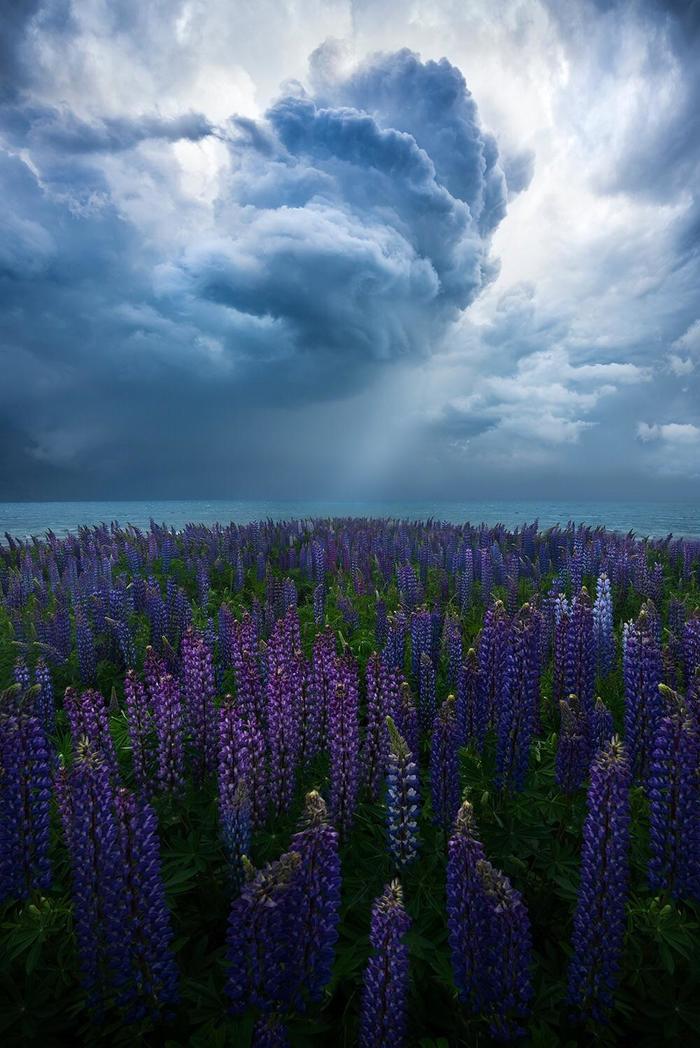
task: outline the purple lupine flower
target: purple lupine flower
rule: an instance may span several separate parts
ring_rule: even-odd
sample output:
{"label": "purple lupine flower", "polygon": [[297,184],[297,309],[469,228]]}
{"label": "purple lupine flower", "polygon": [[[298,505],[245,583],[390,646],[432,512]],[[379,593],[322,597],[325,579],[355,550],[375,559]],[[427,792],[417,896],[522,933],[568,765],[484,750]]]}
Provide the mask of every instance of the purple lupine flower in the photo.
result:
{"label": "purple lupine flower", "polygon": [[432,645],[432,621],[430,613],[427,609],[423,608],[414,611],[411,616],[410,624],[411,646],[411,666],[414,679],[418,680],[421,668],[422,655],[426,653],[430,656]]}
{"label": "purple lupine flower", "polygon": [[478,659],[474,648],[470,648],[458,675],[456,702],[456,708],[458,739],[460,746],[470,745],[485,737],[486,731],[486,721],[483,701],[484,695],[480,680]]}
{"label": "purple lupine flower", "polygon": [[49,857],[52,754],[42,721],[27,709],[7,703],[0,715],[0,900],[26,898],[32,889],[47,889],[51,883],[51,866]]}
{"label": "purple lupine flower", "polygon": [[403,905],[403,894],[399,882],[394,880],[374,902],[371,918],[370,941],[373,950],[364,972],[360,1024],[358,1040],[360,1048],[401,1048],[407,1042],[407,1003],[409,983],[409,953],[405,937],[412,923]]}
{"label": "purple lupine flower", "polygon": [[298,981],[295,996],[296,1007],[303,1010],[307,1001],[318,1003],[331,976],[340,911],[341,881],[338,834],[328,822],[325,802],[315,790],[307,794],[299,831],[293,836],[290,851],[300,855],[298,878],[300,894],[295,926],[296,952],[293,962],[295,977]]}
{"label": "purple lupine flower", "polygon": [[390,617],[386,643],[383,650],[382,655],[388,667],[402,670],[404,665],[405,649],[408,626],[406,615],[402,611],[398,611]]}
{"label": "purple lupine flower", "polygon": [[453,616],[446,616],[443,635],[443,643],[447,658],[447,681],[449,686],[456,688],[458,684],[460,670],[463,663],[463,651],[460,619]]}
{"label": "purple lupine flower", "polygon": [[16,659],[13,670],[14,680],[21,692],[27,692],[31,686],[30,672],[24,659],[20,657]]}
{"label": "purple lupine flower", "polygon": [[243,881],[243,858],[250,850],[252,834],[252,813],[250,800],[245,780],[241,779],[237,784],[230,799],[220,810],[220,834],[226,855],[231,886],[234,893],[240,892]]}
{"label": "purple lupine flower", "polygon": [[563,593],[553,593],[551,603],[553,654],[554,659],[553,678],[553,700],[556,705],[565,698],[566,693],[565,689],[567,666],[568,639],[571,611],[568,601]]}
{"label": "purple lupine flower", "polygon": [[218,758],[217,771],[219,807],[221,812],[231,804],[239,781],[250,782],[252,754],[250,752],[246,722],[232,696],[226,695],[221,706],[218,710]]}
{"label": "purple lupine flower", "polygon": [[96,660],[94,636],[87,615],[82,606],[78,605],[75,612],[76,640],[80,677],[83,684],[89,684],[94,681],[96,670]]}
{"label": "purple lupine flower", "polygon": [[392,717],[386,717],[389,740],[389,744],[386,774],[387,784],[386,815],[389,851],[397,867],[402,868],[413,862],[417,856],[418,850],[419,784],[418,768],[405,741],[398,731]]}
{"label": "purple lupine flower", "polygon": [[114,781],[119,782],[119,772],[116,752],[110,730],[106,702],[101,693],[94,690],[86,690],[79,694],[71,688],[67,688],[64,698],[64,708],[68,717],[74,748],[83,739],[87,739],[93,749],[102,756]]}
{"label": "purple lupine flower", "polygon": [[245,864],[247,879],[239,896],[233,901],[228,922],[227,945],[228,975],[225,989],[233,1015],[239,1015],[252,1005],[264,1013],[275,1013],[286,1010],[292,1001],[298,984],[298,970],[295,964],[297,947],[296,930],[300,905],[299,872],[302,859],[298,852],[290,852],[256,872],[249,863]]}
{"label": "purple lupine flower", "polygon": [[290,1042],[286,1026],[278,1015],[262,1015],[255,1024],[252,1035],[251,1048],[288,1048]]}
{"label": "purple lupine flower", "polygon": [[611,671],[614,657],[613,616],[612,596],[610,582],[606,574],[601,574],[598,578],[596,586],[596,597],[593,607],[593,616],[596,656],[599,674],[605,675]]}
{"label": "purple lupine flower", "polygon": [[166,904],[161,869],[159,840],[155,812],[146,800],[122,789],[117,795],[116,806],[124,867],[125,890],[130,901],[131,925],[128,929],[130,937],[132,973],[135,999],[128,1010],[131,1021],[148,1016],[155,1018],[164,1010],[169,1011],[178,1001],[178,974],[172,950],[173,933],[170,916]]}
{"label": "purple lupine flower", "polygon": [[529,752],[539,698],[540,650],[539,621],[536,613],[531,613],[529,606],[525,605],[511,632],[511,645],[503,652],[502,675],[502,690],[497,716],[496,784],[499,789],[511,787],[518,791],[523,788],[529,760]]}
{"label": "purple lupine flower", "polygon": [[560,729],[557,747],[555,770],[555,778],[557,783],[564,792],[571,793],[580,787],[587,775],[591,754],[590,723],[577,695],[569,695],[567,699],[560,701]]}
{"label": "purple lupine flower", "polygon": [[254,715],[260,723],[263,717],[263,686],[258,659],[258,633],[254,620],[247,613],[240,622],[236,623],[233,633],[234,642],[233,655],[233,663],[235,672],[236,694],[239,707],[247,716]]}
{"label": "purple lupine flower", "polygon": [[566,663],[564,685],[566,694],[576,694],[586,715],[591,716],[594,703],[595,675],[595,649],[593,612],[590,598],[586,589],[582,588],[572,602],[567,631],[566,652]]}
{"label": "purple lupine flower", "polygon": [[325,615],[325,594],[324,585],[321,581],[314,589],[313,594],[313,607],[314,621],[317,626],[323,626]]}
{"label": "purple lupine flower", "polygon": [[663,672],[660,646],[651,629],[648,614],[643,609],[636,622],[627,622],[624,627],[623,652],[623,675],[625,695],[624,725],[625,729],[625,741],[634,778],[643,780],[647,772],[651,755],[651,749],[662,710],[659,688]]}
{"label": "purple lupine flower", "polygon": [[301,714],[303,679],[299,659],[293,646],[296,640],[293,627],[294,612],[288,612],[284,618],[277,621],[273,630],[268,647],[268,676],[266,686],[267,712],[267,733],[270,762],[270,793],[272,803],[277,814],[287,810],[293,795],[302,742]]}
{"label": "purple lupine flower", "polygon": [[436,690],[435,671],[431,657],[427,652],[422,652],[420,659],[418,712],[420,728],[424,732],[429,731],[435,717],[436,707]]}
{"label": "purple lupine flower", "polygon": [[376,613],[375,626],[375,644],[378,649],[382,649],[386,643],[388,635],[388,616],[386,604],[384,600],[377,598],[375,606]]}
{"label": "purple lupine flower", "polygon": [[686,687],[688,690],[693,685],[700,669],[700,615],[697,610],[694,615],[688,619],[683,628],[683,657]]}
{"label": "purple lupine flower", "polygon": [[581,880],[572,936],[573,955],[569,968],[569,1000],[580,1016],[604,1022],[611,1007],[620,964],[625,926],[628,883],[628,855],[630,814],[629,793],[631,781],[630,763],[622,742],[615,736],[596,756],[592,763],[581,859]]}
{"label": "purple lupine flower", "polygon": [[218,618],[218,654],[220,663],[226,669],[234,667],[235,638],[237,624],[232,611],[228,605],[222,603],[219,609]]}
{"label": "purple lupine flower", "polygon": [[201,781],[205,774],[214,770],[216,762],[216,710],[213,702],[215,690],[212,653],[204,638],[190,627],[184,634],[182,642],[182,667],[183,693],[189,730],[194,753],[194,767],[197,778]]}
{"label": "purple lupine flower", "polygon": [[529,1015],[532,992],[531,978],[532,958],[530,923],[522,898],[506,877],[486,860],[481,842],[477,839],[472,807],[466,800],[458,811],[453,834],[448,844],[447,889],[448,936],[451,953],[453,974],[460,998],[472,1011],[488,1020],[492,1036],[500,1040],[507,1040],[523,1034],[522,1024]]}
{"label": "purple lupine flower", "polygon": [[148,689],[150,699],[152,703],[161,678],[167,671],[165,660],[159,655],[155,651],[152,646],[148,645],[145,653],[143,670],[145,683]]}
{"label": "purple lupine flower", "polygon": [[115,996],[118,1004],[127,1004],[132,1000],[130,941],[127,931],[130,926],[129,902],[126,891],[124,858],[121,849],[115,806],[115,791],[109,768],[100,752],[85,739],[78,744],[75,761],[70,771],[61,768],[56,783],[58,803],[72,870],[72,892],[75,932],[80,960],[82,980],[90,1008],[100,1014]]}
{"label": "purple lupine flower", "polygon": [[38,658],[35,669],[35,680],[40,689],[36,701],[37,714],[42,723],[47,734],[52,734],[55,726],[55,703],[51,671],[43,658]]}
{"label": "purple lupine flower", "polygon": [[649,865],[649,881],[653,890],[670,890],[674,896],[700,901],[700,778],[697,771],[700,766],[700,729],[682,698],[666,686],[660,685],[665,708],[657,726],[650,764],[648,791],[650,811],[650,832],[651,854]]}
{"label": "purple lupine flower", "polygon": [[458,738],[456,716],[456,705],[454,696],[450,695],[441,706],[435,718],[431,743],[430,766],[430,775],[433,821],[447,831],[453,824],[460,802],[460,785],[458,759]]}
{"label": "purple lupine flower", "polygon": [[418,757],[420,749],[420,729],[418,712],[411,693],[410,685],[405,679],[401,679],[398,692],[398,702],[393,708],[392,716],[396,723],[398,729],[408,744],[410,751]]}
{"label": "purple lupine flower", "polygon": [[601,747],[609,743],[614,733],[614,725],[612,712],[606,706],[601,698],[597,697],[594,707],[591,722],[591,754],[595,755]]}
{"label": "purple lupine flower", "polygon": [[344,837],[348,833],[354,817],[359,781],[359,699],[357,677],[357,668],[351,656],[336,660],[335,683],[330,695],[328,715],[328,745],[330,760],[330,808],[333,820]]}
{"label": "purple lupine flower", "polygon": [[157,780],[159,789],[167,794],[174,795],[180,794],[184,788],[184,710],[178,681],[170,674],[164,673],[152,688],[151,692],[156,735],[157,759]]}
{"label": "purple lupine flower", "polygon": [[139,789],[148,793],[151,788],[151,739],[152,721],[148,705],[145,685],[137,679],[134,671],[130,669],[126,673],[124,683],[126,712],[129,737],[131,745],[134,773]]}
{"label": "purple lupine flower", "polygon": [[[508,658],[510,625],[505,608],[501,601],[495,601],[493,605],[485,612],[483,628],[479,637],[478,650],[479,667],[482,692],[483,721],[485,728],[493,722],[510,682],[508,674],[510,667]],[[483,737],[476,740],[479,750],[483,747]]]}
{"label": "purple lupine flower", "polygon": [[386,690],[382,686],[382,674],[379,656],[375,652],[368,660],[366,670],[366,684],[367,702],[366,729],[362,760],[364,777],[372,798],[376,800],[379,796],[386,768],[388,745],[386,718],[389,712]]}

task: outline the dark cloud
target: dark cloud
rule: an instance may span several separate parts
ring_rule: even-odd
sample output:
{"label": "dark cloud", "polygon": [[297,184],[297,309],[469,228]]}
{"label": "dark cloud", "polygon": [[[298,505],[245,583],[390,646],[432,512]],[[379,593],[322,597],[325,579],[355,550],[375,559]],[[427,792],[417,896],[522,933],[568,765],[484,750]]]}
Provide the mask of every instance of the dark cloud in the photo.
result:
{"label": "dark cloud", "polygon": [[[180,276],[173,289],[273,324],[279,362],[295,361],[294,387],[307,378],[327,395],[369,380],[368,365],[426,354],[440,337],[447,322],[477,296],[498,271],[489,256],[489,235],[505,212],[506,190],[495,141],[479,127],[476,107],[459,72],[446,61],[423,64],[416,54],[404,51],[372,58],[350,77],[326,85],[317,99],[298,87],[270,106],[262,123],[236,121],[238,136],[232,145],[236,168],[219,203],[217,236],[191,243],[177,265]],[[401,96],[411,116],[401,118]],[[424,113],[417,113],[415,102],[423,97]],[[299,358],[313,366],[296,368]]]}
{"label": "dark cloud", "polygon": [[[541,493],[584,485],[617,492],[611,469],[644,478],[643,456],[664,454],[664,440],[640,444],[635,424],[698,424],[691,403],[698,381],[681,338],[697,318],[697,203],[682,214],[678,202],[694,191],[692,15],[680,5],[553,3],[544,19],[541,0],[523,0],[513,27],[482,31],[495,17],[484,3],[475,51],[426,29],[426,50],[460,55],[460,67],[394,48],[420,33],[375,35],[389,49],[356,64],[334,43],[315,50],[309,80],[288,82],[273,102],[269,85],[288,70],[300,76],[307,45],[292,39],[296,5],[266,3],[232,32],[230,10],[218,0],[200,7],[175,0],[79,5],[63,0],[10,4],[0,31],[0,498],[347,494],[376,483],[376,495],[527,490],[536,481]],[[610,88],[625,27],[649,33],[648,57],[637,82],[649,89],[645,120],[615,138],[591,195],[558,183],[572,144],[586,139],[580,124]],[[668,201],[674,204],[673,245],[662,244],[650,278],[643,229],[606,227],[577,247],[582,217],[574,211],[599,193],[639,195],[652,218]],[[482,46],[500,47],[508,59],[527,50],[527,69],[487,109],[491,121],[505,105],[505,151],[483,125],[470,88]],[[652,95],[664,62],[678,71],[673,105]],[[505,289],[484,294],[499,274],[491,243],[498,230],[499,251],[512,253]],[[542,215],[525,200],[511,208],[518,242],[503,221],[508,203],[529,188],[544,205]],[[662,360],[663,376],[641,381],[653,357]],[[390,5],[372,4],[374,23],[390,18]],[[665,363],[667,348],[679,338],[676,371]],[[625,342],[628,317],[648,332]],[[313,0],[319,18],[333,11],[332,0]],[[527,102],[509,97],[526,79]],[[345,33],[346,6],[338,2],[338,26]],[[529,256],[543,260],[532,282]],[[655,411],[655,389],[666,410]]]}
{"label": "dark cloud", "polygon": [[71,154],[108,153],[130,149],[148,139],[160,139],[172,142],[184,139],[198,141],[214,133],[214,127],[202,114],[189,113],[170,118],[151,115],[136,117],[108,117],[90,122],[81,119],[69,109],[29,103],[19,103],[0,108],[0,131],[9,143],[34,150]]}

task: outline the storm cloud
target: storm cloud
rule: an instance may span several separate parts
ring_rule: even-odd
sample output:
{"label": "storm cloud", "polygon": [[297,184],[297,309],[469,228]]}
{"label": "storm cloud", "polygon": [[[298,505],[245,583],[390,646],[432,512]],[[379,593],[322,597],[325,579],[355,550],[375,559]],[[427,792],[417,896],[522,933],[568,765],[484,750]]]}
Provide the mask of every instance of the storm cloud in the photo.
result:
{"label": "storm cloud", "polygon": [[684,4],[509,1],[457,11],[447,2],[409,11],[394,2],[274,1],[255,12],[216,2],[200,8],[186,0],[146,4],[40,1],[12,6],[0,39],[0,441],[0,494],[4,497],[409,493],[457,494],[551,484],[559,491],[642,489],[652,472],[660,492],[696,484],[700,400],[698,204],[700,83],[693,57],[698,21]]}

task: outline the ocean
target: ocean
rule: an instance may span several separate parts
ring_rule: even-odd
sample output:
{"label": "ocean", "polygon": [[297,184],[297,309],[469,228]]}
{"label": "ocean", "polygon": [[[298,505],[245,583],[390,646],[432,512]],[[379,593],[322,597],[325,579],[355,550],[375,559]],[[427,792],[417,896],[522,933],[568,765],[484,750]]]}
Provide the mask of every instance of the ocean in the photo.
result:
{"label": "ocean", "polygon": [[665,536],[672,532],[675,536],[700,537],[700,501],[611,501],[605,500],[567,501],[523,500],[424,501],[224,500],[154,500],[150,501],[90,501],[0,502],[0,535],[7,533],[17,537],[41,536],[49,529],[60,536],[80,526],[112,521],[147,529],[151,519],[180,529],[187,523],[246,523],[270,518],[274,520],[335,516],[388,517],[421,520],[431,518],[453,523],[501,523],[510,528],[537,520],[542,528],[571,521],[593,525],[604,525],[609,529],[624,532],[633,531],[640,536]]}

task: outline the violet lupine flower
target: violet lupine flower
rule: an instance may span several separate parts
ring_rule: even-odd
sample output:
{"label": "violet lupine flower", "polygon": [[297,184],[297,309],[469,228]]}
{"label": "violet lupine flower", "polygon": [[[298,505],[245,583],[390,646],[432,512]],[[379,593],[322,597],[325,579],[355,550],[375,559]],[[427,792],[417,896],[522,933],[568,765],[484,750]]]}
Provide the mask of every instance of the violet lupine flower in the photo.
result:
{"label": "violet lupine flower", "polygon": [[421,737],[418,713],[408,681],[401,679],[400,681],[397,704],[393,708],[393,717],[401,734],[405,739],[411,751],[418,759]]}
{"label": "violet lupine flower", "polygon": [[382,649],[386,643],[388,635],[388,617],[386,604],[384,600],[378,598],[375,606],[376,610],[375,629],[375,644],[378,649]]}
{"label": "violet lupine flower", "polygon": [[325,615],[325,591],[323,583],[319,583],[313,590],[313,607],[314,621],[317,626],[323,626]]}
{"label": "violet lupine flower", "polygon": [[96,659],[94,637],[87,615],[79,604],[75,611],[76,640],[80,677],[83,684],[89,684],[94,681],[96,670]]}
{"label": "violet lupine flower", "polygon": [[584,586],[573,600],[567,629],[566,652],[566,663],[564,685],[566,694],[576,694],[579,698],[582,708],[589,718],[592,713],[594,702],[595,676],[595,648],[593,611],[589,595]]}
{"label": "violet lupine flower", "polygon": [[299,720],[301,731],[300,752],[299,759],[301,764],[305,767],[315,758],[321,749],[323,708],[322,704],[318,699],[315,676],[311,665],[300,649],[294,652],[294,678],[297,683],[299,702]]}
{"label": "violet lupine flower", "polygon": [[313,1003],[321,1000],[323,992],[331,977],[340,911],[341,893],[341,875],[338,834],[329,823],[325,803],[316,790],[307,794],[299,831],[293,836],[290,851],[300,855],[298,878],[300,894],[295,926],[296,952],[293,962],[294,975],[297,980],[295,1002],[297,1009],[304,1010],[307,1000]]}
{"label": "violet lupine flower", "polygon": [[405,741],[398,731],[392,717],[386,717],[389,740],[389,746],[386,773],[387,784],[386,815],[389,851],[397,867],[402,868],[413,862],[418,854],[419,781],[418,768]]}
{"label": "violet lupine flower", "polygon": [[286,1026],[278,1015],[263,1015],[256,1023],[253,1030],[251,1042],[251,1048],[288,1048],[290,1042]]}
{"label": "violet lupine flower", "polygon": [[394,615],[390,615],[386,642],[382,652],[382,657],[388,667],[402,670],[404,665],[405,648],[408,626],[405,614],[401,611],[397,611]]}
{"label": "violet lupine flower", "polygon": [[130,919],[124,864],[115,809],[115,791],[108,766],[99,752],[85,739],[79,743],[74,764],[70,770],[61,769],[56,782],[58,805],[71,864],[74,922],[83,983],[90,1009],[100,1014],[115,996],[118,1004],[128,1004],[133,995],[130,985],[131,963],[128,930]]}
{"label": "violet lupine flower", "polygon": [[460,804],[460,784],[458,760],[458,740],[455,697],[450,695],[441,706],[435,718],[431,743],[430,766],[430,774],[433,821],[447,832],[453,823]]}
{"label": "violet lupine flower", "polygon": [[596,756],[592,763],[581,859],[581,880],[572,936],[573,955],[569,968],[569,1000],[581,1017],[604,1022],[612,1005],[622,953],[628,885],[628,859],[631,770],[625,748],[619,738],[615,737]]}
{"label": "violet lupine flower", "polygon": [[436,709],[436,690],[435,671],[431,657],[427,652],[422,652],[420,659],[419,690],[418,710],[420,727],[423,732],[429,731],[434,721]]}
{"label": "violet lupine flower", "polygon": [[397,573],[398,587],[402,603],[406,608],[411,609],[417,604],[420,598],[420,587],[413,567],[409,562],[398,566]]}
{"label": "violet lupine flower", "polygon": [[194,756],[194,767],[197,778],[201,781],[207,773],[214,770],[216,762],[216,710],[213,702],[215,691],[212,654],[205,640],[200,634],[189,628],[184,634],[182,642],[182,667],[183,693]]}
{"label": "violet lupine flower", "polygon": [[343,836],[347,834],[353,821],[359,785],[359,699],[356,664],[349,655],[336,661],[334,675],[335,682],[329,698],[328,723],[328,747],[330,759],[330,809],[333,821]]}
{"label": "violet lupine flower", "polygon": [[240,779],[236,785],[230,798],[220,808],[220,834],[228,862],[229,876],[233,893],[239,892],[243,882],[243,858],[250,850],[252,834],[252,812],[250,799],[245,780]]}
{"label": "violet lupine flower", "polygon": [[601,747],[609,743],[614,733],[614,725],[612,712],[606,706],[601,698],[597,697],[594,707],[591,722],[591,754],[595,755]]}
{"label": "violet lupine flower", "polygon": [[36,716],[21,707],[14,709],[9,704],[0,714],[0,901],[26,898],[31,890],[49,888],[51,883],[51,866],[49,857],[52,754],[42,721]]}
{"label": "violet lupine flower", "polygon": [[152,723],[145,686],[136,677],[134,671],[130,669],[126,673],[124,683],[127,723],[132,752],[134,773],[139,789],[148,793],[151,788],[151,737]]}
{"label": "violet lupine flower", "polygon": [[373,949],[364,972],[360,1025],[358,1040],[360,1048],[401,1048],[407,1041],[407,1003],[409,984],[409,953],[405,937],[412,923],[403,905],[403,894],[399,882],[394,880],[375,901],[372,909],[370,933],[370,943]]}
{"label": "violet lupine flower", "polygon": [[529,760],[529,752],[539,698],[540,650],[539,625],[537,616],[525,605],[519,618],[514,624],[511,634],[511,645],[503,654],[502,680],[503,688],[497,716],[496,785],[499,789],[511,787],[518,791],[523,788]]}
{"label": "violet lupine flower", "polygon": [[443,635],[443,644],[447,658],[447,680],[450,687],[457,688],[460,670],[463,662],[463,651],[460,619],[449,615],[445,620]]}
{"label": "violet lupine flower", "polygon": [[219,661],[225,669],[234,667],[235,637],[237,624],[232,611],[228,605],[222,603],[219,609],[218,618],[218,651]]}
{"label": "violet lupine flower", "polygon": [[29,691],[31,684],[30,672],[24,659],[17,658],[14,665],[13,673],[15,682],[23,693]]}
{"label": "violet lupine flower", "polygon": [[160,680],[167,671],[165,660],[159,655],[155,651],[151,645],[148,645],[145,653],[143,670],[144,677],[151,701],[152,702]]}
{"label": "violet lupine flower", "polygon": [[241,621],[235,624],[233,660],[235,673],[236,695],[239,708],[248,716],[254,715],[260,723],[264,715],[263,700],[263,685],[258,658],[258,632],[253,618],[247,613]]}
{"label": "violet lupine flower", "polygon": [[644,780],[648,769],[653,741],[662,712],[662,706],[659,688],[663,674],[660,646],[650,630],[648,617],[643,610],[636,622],[626,623],[624,629],[623,654],[623,674],[625,697],[624,721],[625,739],[633,775],[637,779]]}
{"label": "violet lupine flower", "polygon": [[290,612],[276,622],[268,646],[268,676],[266,686],[267,712],[267,733],[270,763],[270,798],[277,814],[287,810],[293,795],[302,742],[301,710],[303,694],[303,677],[299,658],[296,652],[296,638],[295,612]]}
{"label": "violet lupine flower", "polygon": [[244,861],[247,879],[240,894],[233,902],[229,916],[227,941],[228,976],[225,989],[233,1015],[240,1015],[251,1005],[265,1014],[286,1011],[293,999],[298,983],[298,971],[295,965],[297,946],[297,926],[300,902],[299,875],[301,857],[298,852],[288,852],[258,871]]}
{"label": "violet lupine flower", "polygon": [[52,679],[50,670],[44,659],[40,657],[37,661],[35,669],[35,680],[40,689],[36,701],[37,714],[42,723],[47,734],[51,735],[55,727],[55,703]]}
{"label": "violet lupine flower", "polygon": [[591,728],[588,716],[582,707],[577,695],[569,695],[567,699],[560,701],[560,730],[558,740],[555,767],[555,778],[557,783],[564,792],[571,793],[580,787],[587,775],[591,754]]}
{"label": "violet lupine flower", "polygon": [[64,698],[64,708],[68,718],[74,747],[77,747],[81,740],[87,739],[92,749],[99,753],[106,764],[114,781],[119,782],[119,772],[116,752],[110,730],[106,702],[101,693],[94,690],[86,690],[79,694],[72,688],[67,688]]}
{"label": "violet lupine flower", "polygon": [[[484,721],[485,728],[495,720],[505,691],[510,683],[508,672],[510,668],[508,660],[510,625],[504,605],[501,601],[495,601],[493,605],[486,611],[478,645],[478,654]],[[482,749],[484,737],[477,739],[477,747]]]}
{"label": "violet lupine flower", "polygon": [[230,802],[239,779],[248,780],[250,773],[251,753],[250,755],[246,728],[247,722],[232,695],[227,694],[217,712],[218,722],[218,756],[217,767],[219,804],[224,807]]}
{"label": "violet lupine flower", "polygon": [[133,990],[135,998],[129,1009],[129,1019],[133,1021],[149,1016],[156,1019],[163,1010],[170,1010],[178,1001],[178,974],[172,950],[173,933],[170,916],[166,904],[161,869],[159,840],[155,812],[149,803],[126,790],[119,790],[116,805],[124,868],[125,890],[130,901],[130,926],[123,931],[130,937]]}
{"label": "violet lupine flower", "polygon": [[157,782],[160,790],[173,796],[180,794],[184,788],[184,712],[179,683],[171,674],[165,673],[153,687],[152,694],[153,711],[156,733],[157,761]]}
{"label": "violet lupine flower", "polygon": [[505,1041],[524,1033],[522,1025],[529,1015],[532,992],[531,978],[532,958],[530,923],[522,898],[506,877],[486,860],[482,844],[477,838],[472,806],[465,800],[459,810],[448,848],[447,887],[448,938],[451,951],[453,973],[460,999],[472,1011],[488,1020],[492,1036]]}
{"label": "violet lupine flower", "polygon": [[700,778],[697,771],[700,766],[700,732],[686,704],[678,694],[661,685],[665,708],[657,727],[651,759],[648,783],[651,855],[649,866],[649,882],[653,890],[669,890],[677,897],[700,900]]}
{"label": "violet lupine flower", "polygon": [[683,630],[683,656],[686,687],[690,688],[693,683],[700,668],[700,616],[697,611],[685,624]]}
{"label": "violet lupine flower", "polygon": [[376,800],[379,796],[386,768],[388,747],[386,720],[389,710],[386,691],[382,686],[382,674],[379,656],[375,652],[368,660],[366,670],[366,686],[367,700],[366,729],[362,760],[364,777],[372,798]]}
{"label": "violet lupine flower", "polygon": [[595,646],[599,674],[605,675],[611,671],[614,655],[613,620],[612,597],[610,581],[606,574],[601,574],[598,578],[596,588],[596,597],[593,607],[593,615]]}
{"label": "violet lupine flower", "polygon": [[561,593],[555,593],[553,597],[552,608],[553,624],[552,633],[554,666],[553,671],[553,702],[558,705],[565,697],[566,693],[565,686],[567,670],[567,660],[568,640],[571,611],[567,598]]}
{"label": "violet lupine flower", "polygon": [[419,679],[422,655],[427,652],[429,656],[432,648],[432,620],[430,612],[423,608],[414,611],[411,616],[410,624],[411,646],[411,666],[414,679]]}
{"label": "violet lupine flower", "polygon": [[474,648],[469,648],[465,660],[459,671],[456,698],[456,707],[458,740],[460,746],[477,744],[477,740],[484,738],[486,733],[486,721],[483,700],[484,696],[480,680],[478,659]]}

